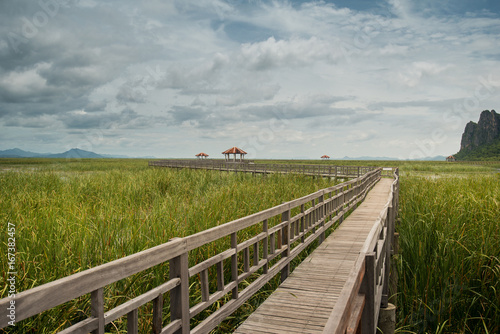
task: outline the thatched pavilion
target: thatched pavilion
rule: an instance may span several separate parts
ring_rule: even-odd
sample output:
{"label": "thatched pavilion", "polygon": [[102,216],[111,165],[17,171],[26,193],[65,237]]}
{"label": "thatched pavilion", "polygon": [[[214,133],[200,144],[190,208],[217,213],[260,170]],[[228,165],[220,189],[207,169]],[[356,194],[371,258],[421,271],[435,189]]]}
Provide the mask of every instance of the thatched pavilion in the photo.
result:
{"label": "thatched pavilion", "polygon": [[[238,162],[236,161],[242,162],[244,159],[244,155],[248,153],[246,152],[241,149],[236,147],[233,147],[221,153],[225,155],[225,160],[227,161],[231,161],[231,159],[230,155],[232,154],[234,155],[232,161],[234,162]],[[240,155],[239,160],[237,160],[237,154],[239,154]]]}
{"label": "thatched pavilion", "polygon": [[204,159],[208,158],[209,155],[203,152],[200,153],[195,155],[198,159]]}

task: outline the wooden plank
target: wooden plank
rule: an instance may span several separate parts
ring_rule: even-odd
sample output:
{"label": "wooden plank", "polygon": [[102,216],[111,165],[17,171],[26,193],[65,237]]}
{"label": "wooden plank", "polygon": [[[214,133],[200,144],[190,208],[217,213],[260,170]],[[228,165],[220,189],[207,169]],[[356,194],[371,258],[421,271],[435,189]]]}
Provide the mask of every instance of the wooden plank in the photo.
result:
{"label": "wooden plank", "polygon": [[[323,333],[323,327],[332,322],[332,313],[344,323],[343,330],[356,329],[364,308],[364,297],[358,294],[364,277],[364,256],[360,256],[361,249],[367,245],[374,245],[378,242],[380,220],[378,218],[386,203],[384,193],[388,193],[389,183],[382,182],[378,184],[370,195],[323,243],[297,267],[272,295],[237,329],[234,333],[247,333],[251,332],[260,333],[299,333],[310,332],[301,327],[314,323]],[[312,226],[319,227],[318,223],[327,212],[319,212],[313,202],[313,209],[310,214]],[[382,290],[382,286],[373,292],[375,299]],[[351,187],[352,195],[363,193],[356,191],[357,187]],[[336,306],[341,309],[342,304],[346,310],[340,312],[334,311]],[[373,238],[375,242],[367,242],[367,238]],[[348,192],[344,192],[345,199],[348,200]],[[304,223],[309,218],[306,214]],[[329,330],[325,326],[325,334]]]}
{"label": "wooden plank", "polygon": [[107,324],[130,312],[144,304],[153,300],[159,296],[157,295],[163,294],[180,285],[180,278],[175,278],[139,296],[124,303],[105,313],[104,317],[105,321],[105,324]]}

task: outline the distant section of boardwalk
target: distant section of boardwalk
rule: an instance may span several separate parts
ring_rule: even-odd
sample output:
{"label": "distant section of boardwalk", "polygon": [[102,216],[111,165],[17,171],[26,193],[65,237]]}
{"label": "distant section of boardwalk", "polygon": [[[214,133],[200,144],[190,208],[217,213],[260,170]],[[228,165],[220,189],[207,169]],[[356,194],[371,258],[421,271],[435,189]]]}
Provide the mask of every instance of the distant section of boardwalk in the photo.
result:
{"label": "distant section of boardwalk", "polygon": [[338,178],[355,178],[365,174],[368,172],[376,169],[376,167],[358,166],[338,166],[326,164],[277,164],[245,162],[231,162],[220,160],[210,160],[199,159],[195,160],[167,160],[149,161],[149,166],[158,167],[181,168],[203,169],[232,172],[239,172],[257,174],[300,174],[312,176]]}
{"label": "distant section of boardwalk", "polygon": [[307,258],[300,264],[280,286],[235,332],[241,334],[268,333],[323,333],[325,327],[338,300],[342,290],[354,268],[357,261],[375,224],[380,223],[378,219],[386,204],[391,190],[392,179],[381,179],[368,194],[364,202]]}

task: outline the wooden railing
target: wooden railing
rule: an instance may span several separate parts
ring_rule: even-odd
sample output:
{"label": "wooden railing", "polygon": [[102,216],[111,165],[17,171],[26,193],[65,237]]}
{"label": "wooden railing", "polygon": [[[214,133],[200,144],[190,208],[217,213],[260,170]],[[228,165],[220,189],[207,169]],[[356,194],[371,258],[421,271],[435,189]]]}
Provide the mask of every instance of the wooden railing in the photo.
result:
{"label": "wooden railing", "polygon": [[177,168],[207,169],[214,170],[253,173],[258,174],[287,173],[302,174],[306,175],[328,177],[351,178],[358,177],[368,172],[376,169],[378,167],[354,166],[339,166],[324,164],[280,164],[228,162],[223,160],[203,160],[167,160],[149,161],[149,166]]}
{"label": "wooden railing", "polygon": [[[285,279],[290,271],[290,262],[317,239],[321,243],[325,238],[325,232],[337,222],[341,222],[348,211],[356,207],[364,198],[367,192],[381,177],[381,167],[357,178],[251,215],[183,238],[176,238],[166,243],[143,251],[34,288],[17,294],[15,298],[16,312],[16,323],[84,295],[90,294],[91,312],[86,319],[75,324],[59,333],[104,333],[105,325],[126,316],[128,333],[138,333],[138,308],[151,302],[153,307],[152,333],[207,333],[223,321],[277,274],[281,274],[281,280]],[[138,296],[127,296],[131,299],[109,310],[105,310],[106,299],[105,288],[111,284],[163,263],[168,273],[168,279],[162,284]],[[372,233],[374,239],[367,242],[366,253],[372,260],[360,260],[359,267],[376,266],[379,274],[380,258],[388,243],[382,243],[376,237],[390,233],[382,222]],[[190,252],[208,244],[226,241],[228,245],[225,250],[200,262],[190,266]],[[231,299],[218,308],[212,308],[211,314],[200,321],[196,327],[190,329],[190,320],[230,293]],[[164,300],[170,300],[170,321],[163,322]],[[195,284],[190,284],[190,278],[197,279],[201,290],[201,301],[196,301],[192,296],[200,293]],[[9,297],[0,300],[0,309],[5,310],[11,301]],[[7,327],[9,319],[3,315],[0,319],[0,328]],[[230,275],[224,275],[225,264],[230,266]],[[392,218],[394,213],[388,206],[387,216]],[[255,232],[251,237],[248,232],[251,227]],[[382,217],[381,222],[390,221],[387,217]],[[378,273],[372,280],[378,283]],[[215,277],[210,278],[208,273],[215,273]],[[379,296],[378,288],[373,294]],[[350,301],[345,307],[351,309]]]}
{"label": "wooden railing", "polygon": [[367,238],[347,281],[322,333],[339,333],[356,332],[352,329],[360,328],[362,333],[376,333],[377,322],[380,309],[388,306],[389,290],[390,258],[393,251],[395,223],[399,205],[399,171],[395,168],[393,181],[387,203]]}

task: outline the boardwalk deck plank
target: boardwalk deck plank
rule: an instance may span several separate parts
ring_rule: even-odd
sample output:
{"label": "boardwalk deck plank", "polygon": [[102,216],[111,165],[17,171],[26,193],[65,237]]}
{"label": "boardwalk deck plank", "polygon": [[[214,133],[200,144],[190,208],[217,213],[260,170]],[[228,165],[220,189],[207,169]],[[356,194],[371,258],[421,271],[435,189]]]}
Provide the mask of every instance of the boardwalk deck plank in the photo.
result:
{"label": "boardwalk deck plank", "polygon": [[367,237],[387,202],[393,180],[389,179],[381,179],[368,194],[364,202],[311,254],[301,263],[269,298],[238,327],[234,333],[242,334],[249,333],[270,333],[274,334],[289,333],[321,333],[348,277],[350,272],[353,267]]}

